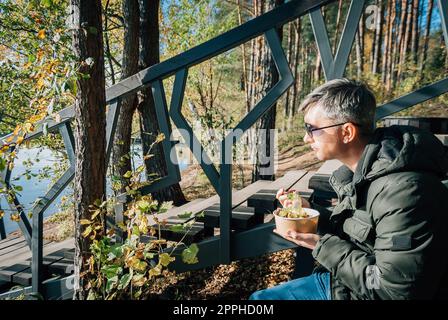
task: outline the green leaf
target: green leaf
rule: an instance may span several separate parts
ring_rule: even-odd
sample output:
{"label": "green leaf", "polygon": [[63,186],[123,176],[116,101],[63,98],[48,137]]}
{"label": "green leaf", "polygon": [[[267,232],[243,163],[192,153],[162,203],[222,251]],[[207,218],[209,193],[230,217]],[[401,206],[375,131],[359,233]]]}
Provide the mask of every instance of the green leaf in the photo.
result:
{"label": "green leaf", "polygon": [[155,255],[154,253],[150,252],[145,252],[144,254],[144,258],[147,259],[153,259]]}
{"label": "green leaf", "polygon": [[189,219],[192,215],[194,213],[190,212],[186,212],[182,214],[179,214],[177,217],[181,219]]}
{"label": "green leaf", "polygon": [[70,79],[67,83],[69,89],[74,96],[78,95],[77,94],[78,87],[76,79]]}
{"label": "green leaf", "polygon": [[41,4],[43,7],[50,8],[52,5],[52,0],[41,0]]}
{"label": "green leaf", "polygon": [[119,258],[123,255],[123,246],[118,244],[119,245],[114,245],[110,248],[110,252],[108,253],[107,260],[110,261],[114,259]]}
{"label": "green leaf", "polygon": [[143,200],[139,200],[141,201],[138,201],[136,205],[137,205],[137,206],[141,211],[146,212],[148,211],[151,205],[150,205],[149,201]]}
{"label": "green leaf", "polygon": [[118,285],[118,289],[125,289],[129,284],[131,280],[133,275],[132,271],[131,269],[130,273],[125,274],[120,280]]}
{"label": "green leaf", "polygon": [[[103,267],[102,266],[101,270],[106,277],[107,279],[111,279],[117,276],[122,272],[122,268],[120,266],[116,265],[107,265]],[[117,279],[118,281],[118,278]]]}
{"label": "green leaf", "polygon": [[158,211],[160,213],[164,213],[166,212],[173,207],[173,201],[165,201],[167,202],[163,202],[160,207]]}
{"label": "green leaf", "polygon": [[199,251],[197,244],[192,244],[187,248],[183,250],[182,255],[182,259],[184,263],[189,264],[193,264],[198,262],[197,255]]}
{"label": "green leaf", "polygon": [[196,214],[195,217],[197,218],[198,217],[202,218],[205,217],[205,212],[203,211],[201,212]]}
{"label": "green leaf", "polygon": [[178,224],[170,226],[169,230],[172,232],[179,233],[183,232],[185,229],[182,224]]}
{"label": "green leaf", "polygon": [[0,172],[5,170],[6,166],[6,161],[5,159],[0,157]]}
{"label": "green leaf", "polygon": [[118,282],[118,276],[115,276],[107,280],[106,288],[106,292],[109,293],[114,287]]}
{"label": "green leaf", "polygon": [[31,54],[29,54],[28,57],[28,62],[33,63],[37,60],[36,59],[35,55]]}
{"label": "green leaf", "polygon": [[131,171],[127,171],[123,176],[125,178],[130,178],[132,176],[132,172]]}

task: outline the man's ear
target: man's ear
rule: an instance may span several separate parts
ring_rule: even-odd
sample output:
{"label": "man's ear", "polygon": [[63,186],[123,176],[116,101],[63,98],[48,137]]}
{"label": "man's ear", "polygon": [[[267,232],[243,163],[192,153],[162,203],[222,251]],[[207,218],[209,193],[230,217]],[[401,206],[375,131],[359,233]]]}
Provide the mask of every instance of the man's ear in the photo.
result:
{"label": "man's ear", "polygon": [[349,123],[344,124],[342,128],[343,142],[345,143],[349,143],[359,136],[359,129],[353,123],[347,122]]}

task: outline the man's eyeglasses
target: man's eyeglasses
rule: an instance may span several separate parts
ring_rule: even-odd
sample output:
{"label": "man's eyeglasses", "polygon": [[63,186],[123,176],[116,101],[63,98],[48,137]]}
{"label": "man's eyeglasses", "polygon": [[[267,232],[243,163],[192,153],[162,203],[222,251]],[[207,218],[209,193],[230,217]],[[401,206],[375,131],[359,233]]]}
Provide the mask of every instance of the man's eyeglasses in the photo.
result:
{"label": "man's eyeglasses", "polygon": [[[316,131],[328,128],[339,126],[349,122],[343,122],[345,123],[341,123],[328,126],[316,128],[311,125],[307,123],[305,123],[305,129],[310,138],[313,138],[313,132]],[[353,123],[354,125],[359,127],[360,125]]]}

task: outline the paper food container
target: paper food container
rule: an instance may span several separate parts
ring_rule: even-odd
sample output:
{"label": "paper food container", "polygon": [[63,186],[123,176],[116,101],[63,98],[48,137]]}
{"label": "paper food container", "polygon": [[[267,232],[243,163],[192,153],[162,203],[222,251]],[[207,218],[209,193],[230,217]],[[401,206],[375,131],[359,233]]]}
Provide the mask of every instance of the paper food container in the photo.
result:
{"label": "paper food container", "polygon": [[316,210],[308,208],[302,208],[307,213],[308,217],[304,218],[290,218],[278,216],[275,212],[274,215],[276,226],[277,231],[281,234],[286,234],[288,230],[293,230],[297,232],[304,233],[317,233],[317,227],[319,216],[319,212]]}

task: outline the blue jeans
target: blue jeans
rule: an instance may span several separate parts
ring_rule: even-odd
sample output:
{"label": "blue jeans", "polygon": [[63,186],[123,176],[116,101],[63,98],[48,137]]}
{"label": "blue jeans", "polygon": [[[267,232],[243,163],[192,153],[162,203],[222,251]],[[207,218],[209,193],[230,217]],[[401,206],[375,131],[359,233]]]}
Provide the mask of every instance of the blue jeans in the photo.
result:
{"label": "blue jeans", "polygon": [[249,298],[249,300],[331,300],[331,296],[330,273],[327,272],[323,273],[314,273],[309,276],[292,280],[283,284],[270,288],[254,292]]}

